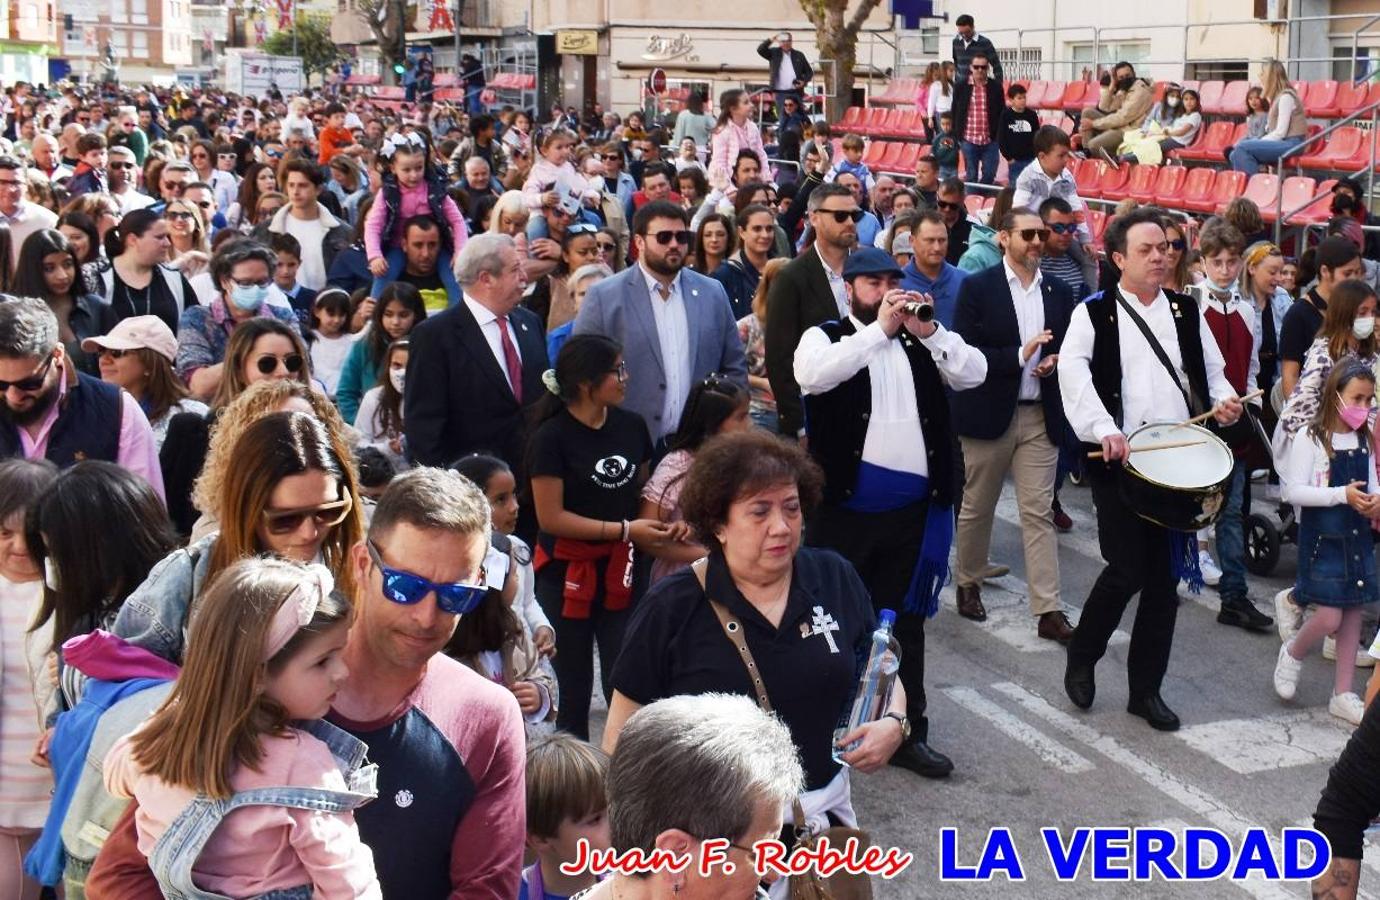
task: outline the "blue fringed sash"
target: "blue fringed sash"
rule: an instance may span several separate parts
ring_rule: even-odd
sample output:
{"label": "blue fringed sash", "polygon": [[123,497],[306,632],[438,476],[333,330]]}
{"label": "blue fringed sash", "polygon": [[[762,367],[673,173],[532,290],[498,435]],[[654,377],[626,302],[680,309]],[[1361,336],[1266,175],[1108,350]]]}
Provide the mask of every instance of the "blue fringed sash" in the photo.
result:
{"label": "blue fringed sash", "polygon": [[[927,507],[925,526],[919,557],[906,595],[901,604],[905,612],[932,618],[939,609],[939,594],[948,580],[950,572],[948,562],[955,531],[955,518],[952,506],[940,506],[932,502]],[[857,483],[853,495],[843,505],[854,512],[887,512],[926,500],[929,496],[929,482],[926,477],[862,462],[859,467]]]}
{"label": "blue fringed sash", "polygon": [[1170,547],[1171,568],[1177,581],[1184,581],[1193,595],[1200,594],[1205,586],[1199,564],[1199,551],[1197,533],[1170,530],[1168,536]]}

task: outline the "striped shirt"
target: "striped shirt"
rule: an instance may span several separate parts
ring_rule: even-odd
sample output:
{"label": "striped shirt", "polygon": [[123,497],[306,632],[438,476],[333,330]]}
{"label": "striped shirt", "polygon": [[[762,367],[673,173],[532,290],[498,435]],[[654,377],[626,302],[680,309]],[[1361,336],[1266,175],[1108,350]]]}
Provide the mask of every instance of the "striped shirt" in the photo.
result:
{"label": "striped shirt", "polygon": [[1067,253],[1056,256],[1043,255],[1040,265],[1040,270],[1043,274],[1054,277],[1068,285],[1075,297],[1081,301],[1086,294],[1082,267]]}
{"label": "striped shirt", "polygon": [[38,712],[26,649],[27,632],[42,595],[42,582],[15,583],[0,575],[0,828],[38,829],[44,827],[53,785],[50,771],[32,764],[31,759],[40,735]]}

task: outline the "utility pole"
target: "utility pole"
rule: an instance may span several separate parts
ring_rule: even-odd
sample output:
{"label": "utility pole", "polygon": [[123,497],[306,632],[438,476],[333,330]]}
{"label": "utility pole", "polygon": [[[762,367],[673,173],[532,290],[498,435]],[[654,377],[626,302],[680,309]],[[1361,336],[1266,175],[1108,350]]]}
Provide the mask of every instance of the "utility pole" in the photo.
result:
{"label": "utility pole", "polygon": [[296,6],[297,0],[291,0],[292,30],[292,53],[295,58],[298,54],[298,35],[297,31],[298,13]]}
{"label": "utility pole", "polygon": [[463,9],[463,0],[456,0],[455,9],[455,14],[452,23],[455,32],[454,39],[455,67],[456,83],[460,87],[461,75],[461,17]]}

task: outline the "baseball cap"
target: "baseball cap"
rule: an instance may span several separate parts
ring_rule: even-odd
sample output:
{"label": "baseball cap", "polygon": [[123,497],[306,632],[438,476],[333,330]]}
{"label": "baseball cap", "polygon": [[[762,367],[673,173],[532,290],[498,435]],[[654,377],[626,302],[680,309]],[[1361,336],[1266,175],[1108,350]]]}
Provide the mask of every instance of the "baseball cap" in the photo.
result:
{"label": "baseball cap", "polygon": [[156,351],[171,363],[175,362],[178,346],[176,338],[164,321],[157,316],[146,315],[127,318],[119,322],[107,335],[83,339],[81,348],[88,353],[98,353],[101,349],[128,350],[147,348]]}
{"label": "baseball cap", "polygon": [[899,277],[904,274],[891,255],[875,247],[866,247],[854,251],[846,259],[843,270],[844,281],[850,281],[861,275],[895,275]]}
{"label": "baseball cap", "polygon": [[913,255],[913,250],[912,237],[910,232],[905,230],[899,230],[895,235],[892,244],[892,255],[902,254]]}

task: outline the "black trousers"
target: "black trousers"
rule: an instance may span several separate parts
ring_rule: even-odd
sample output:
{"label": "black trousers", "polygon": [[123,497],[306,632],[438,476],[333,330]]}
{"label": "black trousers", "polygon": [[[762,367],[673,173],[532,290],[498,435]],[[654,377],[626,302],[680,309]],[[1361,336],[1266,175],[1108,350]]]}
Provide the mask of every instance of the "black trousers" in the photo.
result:
{"label": "black trousers", "polygon": [[1170,559],[1170,531],[1138,517],[1122,500],[1114,473],[1099,465],[1090,466],[1087,475],[1096,508],[1101,552],[1107,564],[1092,587],[1068,650],[1070,662],[1094,665],[1104,654],[1111,635],[1118,626],[1127,604],[1139,592],[1140,600],[1132,631],[1128,659],[1128,685],[1132,698],[1158,693],[1167,669],[1178,609],[1177,586]]}
{"label": "black trousers", "polygon": [[607,560],[598,562],[599,585],[588,619],[567,618],[562,614],[564,581],[567,564],[560,561],[549,562],[536,576],[534,586],[537,599],[554,628],[558,652],[552,661],[560,692],[556,723],[558,729],[568,732],[583,740],[589,740],[589,716],[593,687],[593,651],[597,640],[600,664],[601,686],[606,702],[612,698],[611,675],[620,650],[624,632],[632,608],[615,611],[605,609],[603,601],[603,581]]}
{"label": "black trousers", "polygon": [[923,537],[927,504],[922,503],[883,513],[860,513],[836,506],[825,506],[816,512],[807,529],[806,538],[808,545],[833,549],[851,562],[869,591],[874,609],[892,608],[897,615],[893,633],[902,652],[899,676],[907,696],[907,716],[911,721],[913,739],[927,743],[926,695],[924,686],[925,656],[925,616],[903,612],[903,604],[918,560]]}

